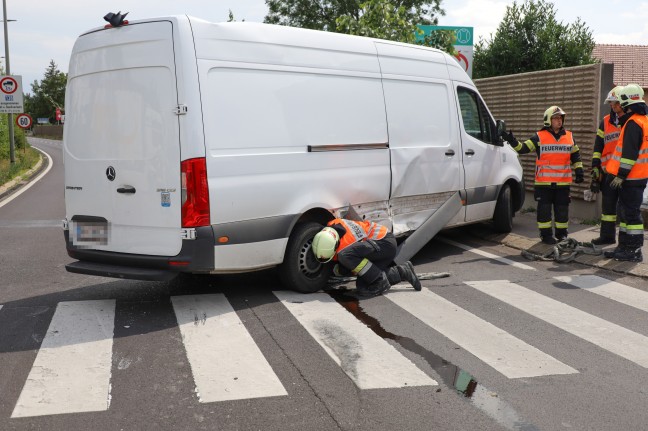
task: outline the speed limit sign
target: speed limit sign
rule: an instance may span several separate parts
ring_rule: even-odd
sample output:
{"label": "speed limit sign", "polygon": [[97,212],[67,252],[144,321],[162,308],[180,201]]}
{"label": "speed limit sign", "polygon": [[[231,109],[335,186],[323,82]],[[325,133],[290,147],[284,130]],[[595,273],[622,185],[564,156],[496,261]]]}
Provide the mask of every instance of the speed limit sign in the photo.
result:
{"label": "speed limit sign", "polygon": [[33,122],[31,116],[25,113],[23,113],[17,115],[15,121],[18,127],[20,127],[24,129],[27,129],[31,127]]}

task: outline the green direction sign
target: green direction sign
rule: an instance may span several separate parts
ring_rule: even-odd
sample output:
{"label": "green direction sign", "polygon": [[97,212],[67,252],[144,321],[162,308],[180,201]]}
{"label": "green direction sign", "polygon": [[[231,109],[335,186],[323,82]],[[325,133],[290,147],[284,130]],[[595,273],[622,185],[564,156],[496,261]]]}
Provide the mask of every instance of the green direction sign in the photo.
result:
{"label": "green direction sign", "polygon": [[473,27],[447,26],[419,25],[418,27],[423,30],[423,34],[417,34],[416,39],[417,41],[422,40],[433,31],[440,30],[454,30],[457,39],[455,45],[456,46],[473,46]]}

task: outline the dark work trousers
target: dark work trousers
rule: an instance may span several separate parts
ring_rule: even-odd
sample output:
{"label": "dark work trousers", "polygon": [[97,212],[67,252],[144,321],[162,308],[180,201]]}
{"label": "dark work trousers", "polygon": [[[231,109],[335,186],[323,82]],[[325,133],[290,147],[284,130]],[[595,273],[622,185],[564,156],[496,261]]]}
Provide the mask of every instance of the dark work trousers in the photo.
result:
{"label": "dark work trousers", "polygon": [[555,224],[555,237],[561,239],[567,237],[567,233],[569,212],[568,210],[570,201],[570,186],[536,186],[534,192],[534,196],[537,203],[537,222],[541,237],[553,237],[552,220],[552,208]]}
{"label": "dark work trousers", "polygon": [[620,190],[618,206],[618,215],[620,223],[619,234],[619,247],[631,249],[639,248],[643,246],[644,238],[643,221],[640,208],[643,200],[644,185],[634,186],[631,181],[625,180]]}
{"label": "dark work trousers", "polygon": [[379,240],[367,240],[354,243],[340,251],[337,256],[339,264],[345,269],[350,272],[357,268],[366,259],[369,261],[357,275],[356,287],[359,289],[364,289],[380,278],[384,272],[388,270],[392,263],[397,253],[397,243],[393,234],[388,232],[384,238]]}
{"label": "dark work trousers", "polygon": [[600,188],[602,197],[602,209],[600,235],[601,239],[607,239],[616,240],[616,231],[617,207],[619,196],[619,189],[610,188],[610,183],[614,178],[614,176],[608,174],[602,173],[601,184]]}

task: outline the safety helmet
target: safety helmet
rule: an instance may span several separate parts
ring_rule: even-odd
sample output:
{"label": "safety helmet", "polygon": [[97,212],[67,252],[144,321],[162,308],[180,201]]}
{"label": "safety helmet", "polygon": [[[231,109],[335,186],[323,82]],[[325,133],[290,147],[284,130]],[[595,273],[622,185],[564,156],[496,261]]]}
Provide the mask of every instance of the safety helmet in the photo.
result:
{"label": "safety helmet", "polygon": [[642,103],[645,101],[643,99],[644,93],[643,89],[637,84],[628,84],[620,89],[617,95],[622,108],[624,109],[630,105],[638,103]]}
{"label": "safety helmet", "polygon": [[543,119],[544,123],[544,125],[548,127],[551,126],[551,118],[557,115],[561,116],[564,124],[564,122],[566,113],[558,106],[550,106],[544,113]]}
{"label": "safety helmet", "polygon": [[313,252],[317,260],[323,263],[329,262],[334,257],[339,241],[339,235],[336,230],[330,227],[325,227],[313,237],[312,248]]}
{"label": "safety helmet", "polygon": [[619,102],[618,97],[619,91],[624,87],[622,86],[616,86],[611,90],[609,92],[605,100],[604,101],[605,103],[612,102]]}

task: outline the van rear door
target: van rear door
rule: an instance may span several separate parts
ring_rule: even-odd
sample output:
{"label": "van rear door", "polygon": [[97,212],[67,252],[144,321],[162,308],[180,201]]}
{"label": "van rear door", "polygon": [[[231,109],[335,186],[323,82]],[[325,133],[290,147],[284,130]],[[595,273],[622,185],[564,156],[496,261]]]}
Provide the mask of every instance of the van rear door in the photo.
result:
{"label": "van rear door", "polygon": [[66,96],[66,117],[64,145],[66,217],[70,223],[70,242],[79,247],[114,252],[174,257],[181,250],[181,186],[179,120],[175,110],[178,105],[173,33],[173,24],[167,20],[127,25],[123,27],[100,30],[83,35],[77,41],[72,52]]}

